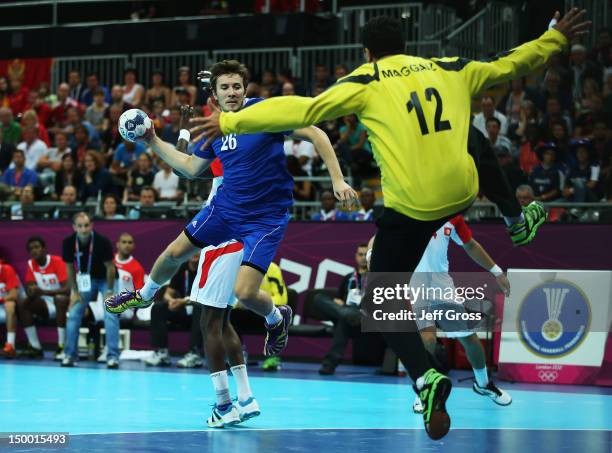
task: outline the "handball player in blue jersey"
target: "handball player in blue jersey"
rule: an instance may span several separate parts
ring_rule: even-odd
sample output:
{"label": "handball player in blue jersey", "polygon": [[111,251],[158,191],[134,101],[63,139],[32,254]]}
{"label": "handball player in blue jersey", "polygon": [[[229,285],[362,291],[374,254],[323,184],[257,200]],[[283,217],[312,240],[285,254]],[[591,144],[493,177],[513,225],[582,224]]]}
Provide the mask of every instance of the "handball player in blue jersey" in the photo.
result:
{"label": "handball player in blue jersey", "polygon": [[[196,144],[193,155],[185,155],[157,137],[152,127],[144,138],[158,155],[178,172],[189,178],[198,177],[217,156],[224,167],[224,180],[212,201],[189,222],[183,231],[166,249],[155,262],[148,281],[142,289],[109,297],[105,302],[107,311],[119,313],[129,308],[140,308],[152,305],[156,290],[175,274],[180,265],[201,248],[234,239],[244,243],[244,257],[235,284],[235,296],[248,308],[265,318],[267,331],[264,355],[274,355],[283,350],[287,343],[287,334],[292,314],[289,306],[275,307],[268,294],[258,289],[282,239],[289,220],[289,208],[292,204],[293,179],[287,171],[283,145],[285,135],[312,142],[327,167],[331,177],[335,196],[349,206],[358,199],[353,189],[345,182],[332,146],[326,134],[318,128],[311,126],[302,129],[280,133],[231,134],[215,139],[208,147],[203,147],[204,140]],[[218,62],[211,68],[212,108],[227,112],[235,112],[255,104],[262,99],[245,99],[247,70],[245,66],[234,60]]]}

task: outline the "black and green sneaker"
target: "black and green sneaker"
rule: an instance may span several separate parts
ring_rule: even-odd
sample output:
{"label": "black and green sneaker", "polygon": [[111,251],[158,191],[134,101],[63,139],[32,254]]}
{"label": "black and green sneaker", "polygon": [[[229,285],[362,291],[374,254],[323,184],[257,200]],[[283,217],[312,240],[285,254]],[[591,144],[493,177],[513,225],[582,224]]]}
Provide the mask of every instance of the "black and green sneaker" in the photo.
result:
{"label": "black and green sneaker", "polygon": [[446,410],[445,403],[452,389],[452,384],[449,378],[432,368],[427,371],[423,376],[424,382],[421,388],[415,388],[421,400],[423,408],[423,418],[426,431],[431,439],[438,440],[447,434],[450,429],[451,422],[450,417]]}
{"label": "black and green sneaker", "polygon": [[533,240],[540,225],[544,223],[547,217],[547,213],[543,206],[540,202],[534,201],[522,209],[525,220],[523,222],[517,223],[510,226],[507,229],[515,246],[522,246],[527,244]]}
{"label": "black and green sneaker", "polygon": [[274,356],[266,358],[262,366],[263,371],[271,372],[275,372],[279,370],[280,370],[280,366],[281,362],[280,358],[277,356]]}

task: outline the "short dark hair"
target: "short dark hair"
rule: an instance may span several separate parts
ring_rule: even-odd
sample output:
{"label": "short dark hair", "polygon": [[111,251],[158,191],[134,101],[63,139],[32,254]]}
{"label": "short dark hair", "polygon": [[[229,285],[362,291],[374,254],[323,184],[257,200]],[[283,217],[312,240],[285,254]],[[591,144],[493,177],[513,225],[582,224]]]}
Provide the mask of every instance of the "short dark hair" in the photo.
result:
{"label": "short dark hair", "polygon": [[92,93],[94,97],[97,96],[105,96],[105,94],[104,90],[100,88],[96,88]]}
{"label": "short dark hair", "polygon": [[363,40],[363,46],[369,50],[371,55],[376,58],[380,58],[389,55],[400,54],[404,53],[405,44],[401,26],[401,22],[397,19],[386,16],[379,16],[371,19],[366,23],[362,30]]}
{"label": "short dark hair", "polygon": [[245,90],[247,85],[247,77],[248,71],[245,65],[236,60],[224,60],[214,64],[210,69],[211,75],[211,89],[216,93],[216,86],[218,78],[222,75],[229,74],[237,74],[241,76]]}
{"label": "short dark hair", "polygon": [[30,247],[30,243],[31,244],[35,242],[39,242],[43,248],[46,248],[46,244],[45,240],[41,237],[37,235],[29,237],[26,243],[26,248],[29,252]]}
{"label": "short dark hair", "polygon": [[360,248],[366,248],[368,247],[368,243],[364,243],[366,242],[362,243],[359,243],[357,246],[358,250]]}
{"label": "short dark hair", "polygon": [[501,122],[498,118],[494,117],[493,117],[486,119],[486,125],[487,125],[491,122],[496,122],[499,128],[500,126],[501,128]]}

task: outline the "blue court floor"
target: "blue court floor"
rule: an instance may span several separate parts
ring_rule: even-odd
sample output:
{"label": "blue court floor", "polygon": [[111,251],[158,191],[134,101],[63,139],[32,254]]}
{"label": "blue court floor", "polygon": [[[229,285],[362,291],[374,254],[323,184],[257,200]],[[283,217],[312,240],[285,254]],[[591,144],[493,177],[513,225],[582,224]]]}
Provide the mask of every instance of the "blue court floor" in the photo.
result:
{"label": "blue court floor", "polygon": [[[542,386],[498,383],[513,395],[513,405],[499,408],[488,399],[474,394],[468,383],[456,384],[447,405],[452,418],[452,431],[441,441],[430,441],[422,427],[422,419],[410,411],[414,396],[408,379],[377,377],[370,368],[339,368],[338,375],[325,379],[320,378],[314,365],[287,364],[281,372],[271,375],[252,370],[251,384],[262,409],[262,415],[237,427],[211,431],[205,427],[205,420],[210,414],[214,394],[206,371],[145,370],[140,364],[127,365],[118,371],[87,365],[72,369],[64,369],[50,361],[40,362],[0,362],[0,433],[21,432],[66,432],[70,434],[70,451],[137,451],[144,452],[164,451],[325,452],[413,451],[442,452],[568,452],[609,453],[612,449],[612,396],[607,388]],[[45,451],[41,449],[11,448],[10,451]]]}

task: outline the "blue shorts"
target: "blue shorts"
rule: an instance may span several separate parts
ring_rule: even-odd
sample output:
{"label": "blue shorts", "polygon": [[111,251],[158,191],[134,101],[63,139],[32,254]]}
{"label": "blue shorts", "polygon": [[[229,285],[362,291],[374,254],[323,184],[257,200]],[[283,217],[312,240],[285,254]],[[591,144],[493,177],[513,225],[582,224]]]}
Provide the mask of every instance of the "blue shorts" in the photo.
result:
{"label": "blue shorts", "polygon": [[242,263],[259,270],[265,274],[275,255],[287,227],[290,216],[286,210],[277,214],[259,218],[225,218],[223,208],[217,205],[214,200],[205,207],[186,225],[184,232],[193,244],[201,248],[211,245],[215,246],[223,242],[234,239],[243,243],[244,247],[244,257]]}

